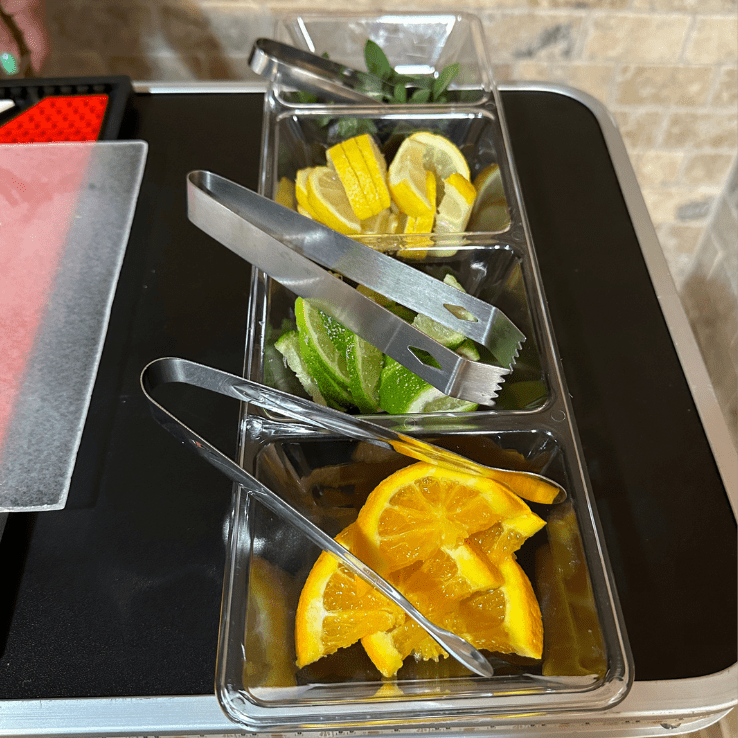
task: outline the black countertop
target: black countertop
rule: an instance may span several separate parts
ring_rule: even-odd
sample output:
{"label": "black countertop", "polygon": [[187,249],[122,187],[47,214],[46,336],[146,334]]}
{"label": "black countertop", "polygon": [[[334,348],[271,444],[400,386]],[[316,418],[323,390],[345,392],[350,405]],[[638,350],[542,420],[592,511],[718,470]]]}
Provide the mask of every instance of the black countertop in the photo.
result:
{"label": "black countertop", "polygon": [[[133,97],[119,137],[147,140],[150,147],[139,202],[67,507],[62,511],[10,514],[0,546],[0,699],[102,696],[212,694],[224,558],[224,526],[230,506],[230,483],[171,439],[152,419],[137,380],[146,362],[164,355],[181,356],[236,373],[242,370],[250,267],[190,224],[186,217],[185,174],[194,169],[208,169],[257,190],[262,98],[260,94],[137,94]],[[557,341],[633,651],[636,680],[675,679],[712,674],[736,661],[736,523],[651,284],[597,119],[582,102],[557,93],[510,89],[502,99]],[[200,429],[224,451],[235,452],[237,405],[209,394],[206,405],[194,394],[189,408]]]}

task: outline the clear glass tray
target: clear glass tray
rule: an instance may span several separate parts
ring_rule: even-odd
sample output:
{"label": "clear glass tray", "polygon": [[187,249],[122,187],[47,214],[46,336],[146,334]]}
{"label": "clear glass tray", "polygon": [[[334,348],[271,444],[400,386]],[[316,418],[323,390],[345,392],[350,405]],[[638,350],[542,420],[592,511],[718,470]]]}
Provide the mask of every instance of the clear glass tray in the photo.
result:
{"label": "clear glass tray", "polygon": [[[544,618],[544,653],[541,663],[506,656],[492,681],[472,676],[449,658],[436,663],[407,660],[394,680],[383,680],[357,644],[300,670],[295,666],[293,634],[297,598],[319,551],[298,533],[255,503],[241,489],[234,498],[218,659],[217,694],[229,718],[251,730],[270,731],[384,727],[410,733],[432,726],[479,727],[513,714],[601,710],[615,705],[628,693],[633,671],[623,623],[556,348],[497,93],[493,87],[484,105],[362,107],[342,106],[296,107],[280,99],[278,90],[270,89],[266,96],[260,192],[274,198],[281,177],[294,177],[296,169],[325,162],[325,150],[357,122],[373,131],[389,155],[407,131],[418,128],[444,133],[464,152],[474,176],[491,165],[497,165],[504,194],[504,219],[478,220],[481,230],[433,238],[420,246],[400,239],[388,251],[437,277],[451,271],[467,291],[500,307],[527,336],[520,356],[494,407],[468,412],[370,416],[375,422],[431,440],[485,464],[545,473],[567,489],[567,501],[553,505],[530,505],[548,524],[516,554],[536,590]],[[367,445],[300,428],[254,409],[245,408],[240,427],[240,463],[334,536],[354,520],[368,493],[380,480],[412,460]],[[252,282],[245,377],[301,394],[300,388],[286,374],[272,344],[294,317],[294,295],[255,269]]]}

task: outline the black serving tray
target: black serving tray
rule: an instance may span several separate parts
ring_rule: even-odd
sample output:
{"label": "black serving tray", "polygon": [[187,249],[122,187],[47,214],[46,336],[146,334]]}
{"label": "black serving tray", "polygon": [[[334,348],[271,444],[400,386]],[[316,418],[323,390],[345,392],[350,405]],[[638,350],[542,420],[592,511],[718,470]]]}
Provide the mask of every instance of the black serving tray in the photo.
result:
{"label": "black serving tray", "polygon": [[[184,178],[192,169],[208,169],[253,189],[258,187],[262,94],[170,94],[134,94],[119,136],[147,140],[150,148],[140,197],[66,510],[10,514],[0,545],[0,700],[98,696],[212,695],[231,483],[173,440],[151,417],[138,383],[140,371],[153,358],[175,354],[232,372],[242,371],[250,277],[249,266],[187,222]],[[736,525],[730,504],[662,313],[598,121],[587,106],[573,98],[547,91],[511,90],[502,93],[514,153],[552,321],[632,649],[636,682],[713,675],[736,662]],[[209,393],[186,398],[190,422],[228,454],[236,449],[238,405]]]}

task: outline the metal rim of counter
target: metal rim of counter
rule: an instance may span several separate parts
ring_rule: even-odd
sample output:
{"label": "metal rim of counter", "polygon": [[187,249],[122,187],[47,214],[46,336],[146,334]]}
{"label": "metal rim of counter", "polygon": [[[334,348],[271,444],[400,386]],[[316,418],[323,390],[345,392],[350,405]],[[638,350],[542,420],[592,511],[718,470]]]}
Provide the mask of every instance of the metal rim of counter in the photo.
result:
{"label": "metal rim of counter", "polygon": [[[549,92],[574,98],[590,109],[600,125],[658,299],[726,489],[734,515],[738,514],[738,461],[726,421],[717,400],[702,357],[671,275],[617,124],[605,106],[593,96],[570,86],[543,82],[498,83],[498,89]],[[92,698],[0,701],[0,736],[120,736],[172,734],[234,734],[242,731],[226,717],[213,695]],[[628,695],[618,706],[602,713],[562,714],[537,724],[523,718],[497,721],[482,730],[493,733],[514,729],[518,735],[543,736],[564,726],[570,734],[594,734],[616,738],[631,738],[663,734],[678,735],[703,729],[718,721],[738,703],[736,687],[738,667],[737,663],[719,673],[697,678],[634,683]],[[258,82],[194,82],[172,83],[134,82],[136,93],[164,94],[263,93],[266,85]],[[7,515],[0,513],[0,536]],[[452,728],[444,734],[452,738],[458,734]],[[358,732],[341,731],[345,735],[362,735]]]}

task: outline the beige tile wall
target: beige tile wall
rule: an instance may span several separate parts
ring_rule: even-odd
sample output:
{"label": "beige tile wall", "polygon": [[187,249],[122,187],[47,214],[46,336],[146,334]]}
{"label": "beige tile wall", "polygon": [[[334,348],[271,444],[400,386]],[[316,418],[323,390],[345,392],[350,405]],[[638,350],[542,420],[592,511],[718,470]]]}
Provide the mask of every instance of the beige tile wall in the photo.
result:
{"label": "beige tile wall", "polygon": [[[493,65],[499,80],[531,80],[560,82],[582,89],[606,104],[619,124],[676,284],[682,291],[706,265],[701,242],[738,151],[738,0],[466,0],[463,9],[476,13],[482,20]],[[275,14],[336,8],[335,0],[105,0],[46,0],[55,49],[46,73],[54,75],[124,73],[141,80],[252,79],[246,60],[254,39],[271,33]],[[450,6],[412,0],[355,0],[348,7],[354,11],[445,10]],[[736,280],[725,280],[729,289],[714,312],[713,300],[703,302],[708,322],[736,314]],[[718,259],[703,276],[733,264],[737,237],[716,245]],[[727,355],[737,345],[734,327],[723,359],[727,372],[733,365]]]}
{"label": "beige tile wall", "polygon": [[[483,21],[491,57],[499,79],[546,80],[570,84],[595,96],[610,108],[620,125],[647,202],[677,283],[681,285],[690,269],[698,243],[737,150],[738,60],[737,0],[467,0],[463,8],[475,12]],[[254,38],[271,30],[274,13],[335,8],[334,0],[314,0],[310,3],[291,0],[116,0],[47,0],[55,48],[48,74],[125,73],[142,80],[241,79],[249,76],[247,57]],[[398,10],[397,3],[386,0],[354,0],[352,10]],[[431,10],[426,2],[405,0],[399,8]]]}

